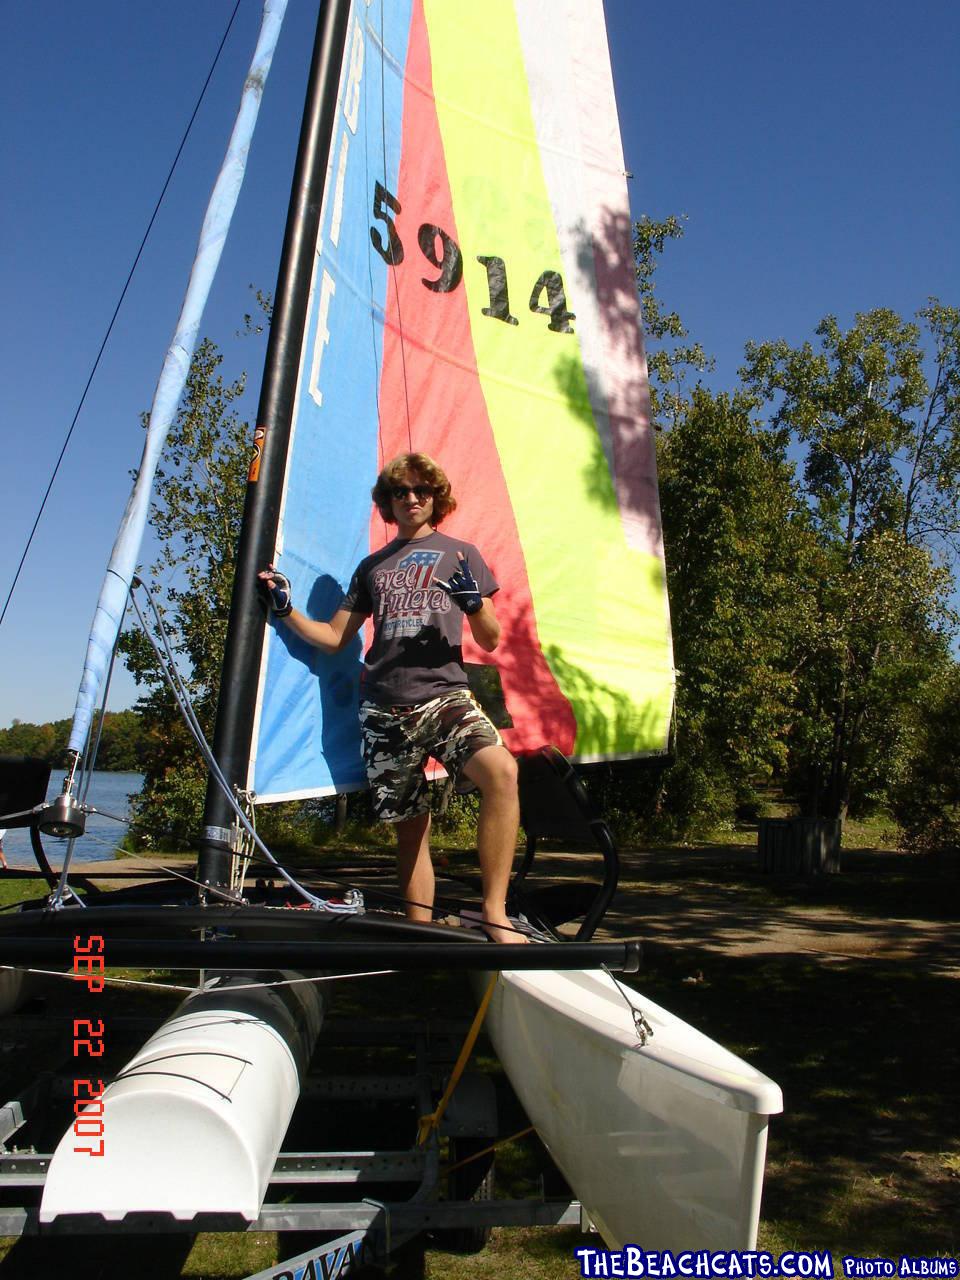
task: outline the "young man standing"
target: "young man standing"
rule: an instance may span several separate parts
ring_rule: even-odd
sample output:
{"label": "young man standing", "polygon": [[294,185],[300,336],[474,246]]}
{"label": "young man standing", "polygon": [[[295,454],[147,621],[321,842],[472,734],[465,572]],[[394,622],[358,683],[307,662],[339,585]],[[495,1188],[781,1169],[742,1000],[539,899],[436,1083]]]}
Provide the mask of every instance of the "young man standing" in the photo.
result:
{"label": "young man standing", "polygon": [[429,755],[441,762],[454,779],[462,776],[481,790],[478,847],[483,889],[482,926],[494,942],[526,942],[508,923],[505,902],[519,824],[516,763],[470,692],[460,650],[464,618],[477,644],[488,653],[496,650],[501,634],[491,596],[499,589],[476,547],[438,532],[439,523],[457,507],[446,475],[432,459],[421,453],[400,454],[380,473],[371,495],[385,521],[397,524],[397,538],[359,564],[339,609],[327,623],[314,620],[292,608],[288,581],[272,567],[262,573],[274,612],[302,639],[330,654],[346,647],[371,615],[374,633],[362,675],[360,717],[364,759],[376,814],[397,827],[399,881],[411,920],[431,920],[435,885],[429,843],[431,820],[428,789],[423,769]]}

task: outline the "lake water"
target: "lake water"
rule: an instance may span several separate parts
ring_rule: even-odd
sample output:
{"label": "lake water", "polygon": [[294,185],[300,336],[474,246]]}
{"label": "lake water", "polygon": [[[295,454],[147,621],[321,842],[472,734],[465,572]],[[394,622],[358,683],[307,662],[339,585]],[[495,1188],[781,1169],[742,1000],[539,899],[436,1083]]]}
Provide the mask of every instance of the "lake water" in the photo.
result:
{"label": "lake water", "polygon": [[[143,779],[139,773],[93,772],[86,802],[108,813],[126,818],[129,813],[129,797],[140,792]],[[127,830],[127,824],[95,813],[87,817],[86,833],[76,842],[73,857],[78,862],[98,861],[113,857]],[[3,838],[4,851],[9,865],[36,865],[28,829],[10,829]],[[48,858],[54,868],[61,866],[68,841],[48,836],[41,836]],[[52,801],[61,793],[65,773],[55,769],[51,774],[46,800]]]}

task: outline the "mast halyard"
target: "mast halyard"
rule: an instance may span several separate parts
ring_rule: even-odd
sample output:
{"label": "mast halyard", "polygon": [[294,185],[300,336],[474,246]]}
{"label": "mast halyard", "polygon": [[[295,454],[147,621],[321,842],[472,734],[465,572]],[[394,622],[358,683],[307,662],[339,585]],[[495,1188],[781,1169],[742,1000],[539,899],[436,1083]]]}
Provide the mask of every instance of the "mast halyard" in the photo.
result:
{"label": "mast halyard", "polygon": [[[227,783],[236,787],[245,784],[253,732],[255,692],[263,647],[265,619],[256,597],[256,572],[274,556],[304,325],[306,321],[316,243],[319,232],[324,186],[337,109],[340,73],[350,13],[350,0],[326,0],[319,15],[257,415],[256,450],[249,474],[221,678],[213,751]],[[199,883],[220,889],[229,884],[231,806],[213,777],[208,779],[197,872]]]}

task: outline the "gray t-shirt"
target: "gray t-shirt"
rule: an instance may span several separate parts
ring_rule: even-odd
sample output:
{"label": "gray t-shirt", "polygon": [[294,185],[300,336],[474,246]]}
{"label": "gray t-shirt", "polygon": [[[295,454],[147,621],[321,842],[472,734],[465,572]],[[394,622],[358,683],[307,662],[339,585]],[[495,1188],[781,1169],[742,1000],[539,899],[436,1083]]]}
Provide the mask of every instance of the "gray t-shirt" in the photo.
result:
{"label": "gray t-shirt", "polygon": [[435,585],[437,578],[447,582],[459,566],[458,551],[466,557],[482,596],[491,596],[500,588],[475,546],[435,531],[423,538],[395,541],[360,562],[340,607],[373,617],[374,639],[365,657],[361,688],[361,699],[383,705],[414,705],[467,685],[461,646],[464,614],[443,589]]}

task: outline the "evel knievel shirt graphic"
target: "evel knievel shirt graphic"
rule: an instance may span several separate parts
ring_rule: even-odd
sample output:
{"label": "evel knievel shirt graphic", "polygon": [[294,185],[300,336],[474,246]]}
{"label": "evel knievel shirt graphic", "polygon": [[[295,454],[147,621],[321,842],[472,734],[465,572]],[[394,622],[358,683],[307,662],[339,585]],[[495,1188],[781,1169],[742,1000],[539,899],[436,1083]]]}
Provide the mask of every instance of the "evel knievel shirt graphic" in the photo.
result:
{"label": "evel knievel shirt graphic", "polygon": [[382,705],[412,705],[468,685],[460,648],[465,616],[436,581],[447,581],[459,566],[458,551],[466,557],[482,596],[491,596],[500,588],[475,546],[434,531],[422,539],[395,541],[362,561],[353,576],[341,607],[373,617],[374,638],[365,658],[360,698]]}
{"label": "evel knievel shirt graphic", "polygon": [[408,550],[397,563],[395,568],[377,567],[373,572],[380,617],[381,635],[385,641],[400,636],[415,636],[420,630],[428,613],[449,612],[452,603],[446,592],[432,584],[436,568],[443,556],[443,550],[439,549]]}

